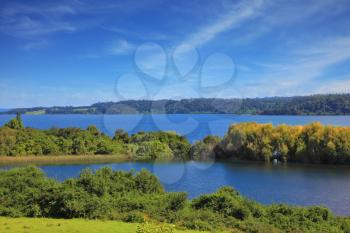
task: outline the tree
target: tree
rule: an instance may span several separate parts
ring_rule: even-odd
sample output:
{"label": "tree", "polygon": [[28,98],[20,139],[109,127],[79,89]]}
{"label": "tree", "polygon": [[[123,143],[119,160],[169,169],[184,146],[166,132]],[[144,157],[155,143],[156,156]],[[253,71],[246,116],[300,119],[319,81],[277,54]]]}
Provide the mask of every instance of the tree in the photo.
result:
{"label": "tree", "polygon": [[164,159],[170,159],[174,156],[171,150],[166,143],[160,143],[162,142],[155,140],[157,141],[148,141],[142,142],[137,144],[138,148],[136,151],[136,158],[139,159],[145,160]]}
{"label": "tree", "polygon": [[124,143],[128,143],[129,141],[129,137],[128,132],[127,132],[122,129],[118,129],[115,133],[114,137],[113,139],[117,141],[123,142]]}
{"label": "tree", "polygon": [[11,120],[7,123],[4,125],[10,128],[19,130],[24,128],[24,125],[22,120],[21,115],[20,113],[17,113],[16,118],[15,118]]}

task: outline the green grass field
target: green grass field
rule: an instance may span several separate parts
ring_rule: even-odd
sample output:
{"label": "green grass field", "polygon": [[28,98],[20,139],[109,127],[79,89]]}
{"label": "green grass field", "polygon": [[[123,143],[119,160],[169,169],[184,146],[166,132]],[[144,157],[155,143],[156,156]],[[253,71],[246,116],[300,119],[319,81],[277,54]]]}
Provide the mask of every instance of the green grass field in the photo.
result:
{"label": "green grass field", "polygon": [[[138,225],[140,224],[135,223],[126,223],[114,221],[87,220],[79,219],[73,219],[69,220],[61,219],[30,218],[14,218],[0,217],[0,232],[3,233],[88,233],[129,233],[135,233]],[[176,230],[175,233],[198,233],[198,231],[186,231]]]}

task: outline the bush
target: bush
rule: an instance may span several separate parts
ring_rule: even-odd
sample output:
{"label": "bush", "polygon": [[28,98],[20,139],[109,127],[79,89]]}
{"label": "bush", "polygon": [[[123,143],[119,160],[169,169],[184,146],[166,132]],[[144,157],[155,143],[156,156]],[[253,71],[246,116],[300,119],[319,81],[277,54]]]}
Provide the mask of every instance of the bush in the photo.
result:
{"label": "bush", "polygon": [[173,233],[174,231],[174,227],[172,226],[167,225],[153,226],[147,223],[140,225],[137,228],[136,233]]}
{"label": "bush", "polygon": [[[321,207],[311,207],[307,208],[293,207],[286,205],[262,205],[244,198],[232,188],[224,187],[212,194],[204,195],[189,201],[186,193],[169,193],[165,192],[158,179],[145,169],[138,173],[114,171],[110,168],[102,168],[94,172],[90,170],[83,171],[79,177],[60,182],[47,178],[41,170],[35,167],[26,167],[0,171],[0,216],[23,217],[83,218],[92,219],[116,219],[128,222],[137,222],[141,223],[148,219],[157,222],[173,223],[178,226],[190,229],[203,230],[218,232],[223,229],[241,232],[349,232],[350,222],[348,218],[334,217],[328,209]],[[138,232],[170,232],[174,229],[166,225],[154,228],[145,223],[138,227]]]}

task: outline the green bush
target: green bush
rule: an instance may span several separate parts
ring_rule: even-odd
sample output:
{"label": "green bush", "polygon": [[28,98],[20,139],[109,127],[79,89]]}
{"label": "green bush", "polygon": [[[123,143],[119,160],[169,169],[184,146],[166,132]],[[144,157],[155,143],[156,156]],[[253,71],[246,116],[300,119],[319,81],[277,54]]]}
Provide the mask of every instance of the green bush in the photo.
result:
{"label": "green bush", "polygon": [[187,159],[190,146],[188,140],[184,137],[172,132],[142,132],[129,136],[128,133],[122,130],[117,130],[113,139],[98,130],[96,126],[90,126],[85,130],[78,128],[61,128],[63,129],[54,128],[47,130],[40,130],[24,127],[19,114],[15,119],[13,119],[2,127],[0,127],[0,155],[5,156],[49,155],[89,155],[98,154],[102,155],[107,154],[124,155],[128,155],[138,160],[153,160],[157,159],[162,160],[183,159]]}
{"label": "green bush", "polygon": [[[348,218],[336,217],[327,209],[322,207],[312,207],[304,208],[285,205],[263,205],[247,199],[242,196],[235,190],[229,187],[224,187],[212,194],[204,195],[189,201],[186,193],[166,193],[158,179],[145,169],[138,173],[115,171],[108,167],[99,169],[95,172],[89,169],[82,171],[79,177],[60,182],[50,179],[39,169],[35,167],[24,167],[0,171],[0,216],[23,217],[81,218],[94,219],[113,219],[125,221],[142,223],[149,220],[156,222],[172,223],[184,228],[217,232],[224,229],[229,229],[236,232],[349,232],[350,221]],[[169,232],[168,225],[150,229],[146,223],[139,226],[139,232]]]}

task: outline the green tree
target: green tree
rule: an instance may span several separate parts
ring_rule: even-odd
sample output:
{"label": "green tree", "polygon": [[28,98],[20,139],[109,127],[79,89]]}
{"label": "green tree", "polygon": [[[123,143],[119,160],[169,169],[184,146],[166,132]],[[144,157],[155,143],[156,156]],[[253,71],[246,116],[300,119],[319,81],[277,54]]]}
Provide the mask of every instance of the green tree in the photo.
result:
{"label": "green tree", "polygon": [[7,123],[4,125],[10,128],[19,130],[24,128],[24,125],[22,120],[21,115],[20,113],[17,113],[16,118],[15,118],[11,120]]}
{"label": "green tree", "polygon": [[122,129],[120,129],[116,130],[116,131],[113,139],[117,141],[123,142],[124,143],[128,143],[129,141],[129,137],[128,132],[127,132]]}

